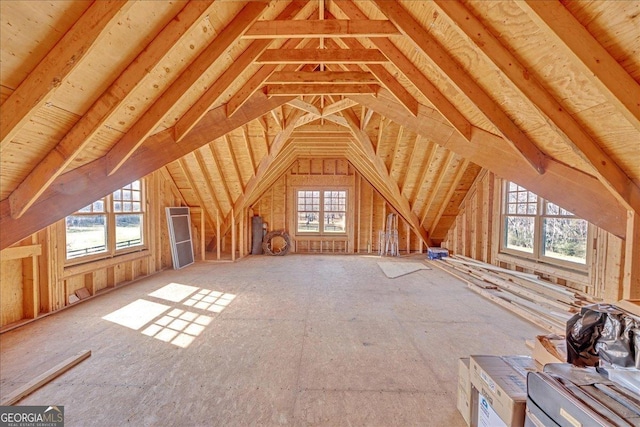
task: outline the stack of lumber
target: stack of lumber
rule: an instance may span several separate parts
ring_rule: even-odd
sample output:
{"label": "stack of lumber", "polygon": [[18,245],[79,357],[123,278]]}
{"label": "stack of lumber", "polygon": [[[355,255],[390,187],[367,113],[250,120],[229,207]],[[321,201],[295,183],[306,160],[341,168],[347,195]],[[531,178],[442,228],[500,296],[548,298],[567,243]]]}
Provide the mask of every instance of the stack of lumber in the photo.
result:
{"label": "stack of lumber", "polygon": [[593,303],[586,294],[540,279],[537,275],[505,269],[466,257],[456,256],[429,262],[446,271],[455,277],[467,283],[471,290],[494,302],[550,332],[564,335],[567,320],[580,310],[580,308]]}

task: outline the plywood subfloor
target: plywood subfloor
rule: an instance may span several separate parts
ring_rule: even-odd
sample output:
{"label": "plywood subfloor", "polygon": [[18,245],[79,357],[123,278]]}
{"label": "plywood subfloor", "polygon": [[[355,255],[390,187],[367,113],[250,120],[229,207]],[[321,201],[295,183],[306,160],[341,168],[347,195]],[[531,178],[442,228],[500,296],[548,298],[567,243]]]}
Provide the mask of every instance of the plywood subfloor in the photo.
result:
{"label": "plywood subfloor", "polygon": [[65,405],[66,426],[161,425],[234,426],[257,425],[394,425],[465,426],[456,409],[457,358],[471,354],[529,354],[524,342],[542,331],[481,298],[440,270],[424,270],[389,281],[376,264],[378,257],[289,255],[284,257],[254,256],[234,264],[201,262],[179,271],[164,272],[0,336],[0,391],[3,395],[81,349],[91,349],[92,357],[21,401],[21,405]]}

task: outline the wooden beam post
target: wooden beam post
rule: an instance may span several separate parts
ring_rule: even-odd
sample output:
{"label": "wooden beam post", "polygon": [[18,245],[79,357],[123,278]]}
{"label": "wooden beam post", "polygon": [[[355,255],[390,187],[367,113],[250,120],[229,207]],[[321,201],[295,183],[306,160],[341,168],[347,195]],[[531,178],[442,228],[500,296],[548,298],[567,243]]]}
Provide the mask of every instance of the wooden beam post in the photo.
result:
{"label": "wooden beam post", "polygon": [[623,283],[623,299],[640,299],[640,214],[633,211],[628,211],[627,216],[627,229],[625,245],[625,257]]}

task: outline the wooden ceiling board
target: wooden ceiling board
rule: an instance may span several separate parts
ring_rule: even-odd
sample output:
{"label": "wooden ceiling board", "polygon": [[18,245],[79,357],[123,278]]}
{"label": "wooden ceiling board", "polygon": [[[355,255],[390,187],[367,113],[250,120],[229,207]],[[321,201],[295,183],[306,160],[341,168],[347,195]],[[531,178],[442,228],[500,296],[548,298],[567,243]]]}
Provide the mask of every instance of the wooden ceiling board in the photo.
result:
{"label": "wooden ceiling board", "polygon": [[426,167],[432,149],[435,150],[435,147],[425,137],[418,136],[414,141],[413,158],[407,169],[406,175],[401,187],[402,194],[412,203],[413,203],[415,195],[423,183],[419,182]]}
{"label": "wooden ceiling board", "polygon": [[150,0],[139,3],[132,3],[129,8],[119,13],[113,23],[103,31],[95,47],[82,57],[80,65],[75,68],[55,91],[51,100],[57,106],[80,115],[84,114],[95,101],[136,57],[140,52],[155,36],[185,5],[179,2],[169,2],[161,0]]}
{"label": "wooden ceiling board", "polygon": [[598,105],[573,116],[591,135],[598,135],[598,141],[605,152],[610,155],[619,166],[631,177],[637,182],[640,182],[640,132],[630,124],[627,120],[623,118],[611,104],[607,103]]}
{"label": "wooden ceiling board", "polygon": [[391,161],[388,169],[391,177],[397,183],[399,188],[400,188],[407,172],[409,159],[414,145],[415,134],[401,127],[402,133],[398,137],[393,149]]}
{"label": "wooden ceiling board", "polygon": [[229,189],[233,202],[243,193],[243,183],[241,182],[241,178],[236,171],[231,157],[232,153],[229,152],[226,142],[223,138],[219,138],[211,143],[213,155],[217,156],[220,165],[222,178],[226,183]]}
{"label": "wooden ceiling board", "polygon": [[66,168],[65,171],[67,172],[100,158],[107,154],[112,146],[123,136],[123,133],[117,130],[103,126],[83,149]]}
{"label": "wooden ceiling board", "polygon": [[73,25],[78,18],[89,8],[92,2],[81,2],[68,0],[50,1],[31,0],[33,1],[3,0],[0,4],[0,39],[2,43],[2,50],[0,56],[0,84],[15,90],[19,85],[36,66]]}
{"label": "wooden ceiling board", "polygon": [[424,175],[425,179],[422,183],[417,184],[417,192],[412,204],[412,210],[418,214],[422,214],[427,201],[431,196],[434,190],[433,184],[437,181],[443,169],[449,151],[441,147],[437,147],[431,163],[427,166],[427,170]]}
{"label": "wooden ceiling board", "polygon": [[191,62],[214,40],[217,33],[211,23],[211,19],[204,19],[170,49],[162,60],[157,66],[150,70],[136,89],[127,95],[125,102],[121,106],[111,117],[107,124],[122,131],[127,131],[164,92],[180,75]]}
{"label": "wooden ceiling board", "polygon": [[198,152],[207,166],[207,176],[213,185],[215,197],[218,201],[223,216],[230,211],[234,201],[228,197],[226,189],[226,183],[218,168],[213,156],[210,144],[199,149]]}
{"label": "wooden ceiling board", "polygon": [[75,115],[51,105],[45,105],[39,108],[29,121],[15,137],[12,142],[2,154],[0,161],[0,193],[6,198],[26,176],[42,159],[44,155],[55,147],[57,143],[75,123],[79,118]]}
{"label": "wooden ceiling board", "polygon": [[632,0],[612,2],[607,0],[590,1],[575,2],[565,1],[562,3],[571,13],[598,41],[636,81],[640,83],[640,3]]}
{"label": "wooden ceiling board", "polygon": [[464,160],[458,156],[452,155],[450,160],[442,165],[447,168],[439,170],[437,180],[433,184],[434,191],[429,197],[432,203],[426,203],[420,213],[420,217],[424,226],[430,231],[430,224],[432,224],[436,217],[438,212],[443,204],[447,202],[446,197],[451,188],[455,184],[454,180],[459,168]]}

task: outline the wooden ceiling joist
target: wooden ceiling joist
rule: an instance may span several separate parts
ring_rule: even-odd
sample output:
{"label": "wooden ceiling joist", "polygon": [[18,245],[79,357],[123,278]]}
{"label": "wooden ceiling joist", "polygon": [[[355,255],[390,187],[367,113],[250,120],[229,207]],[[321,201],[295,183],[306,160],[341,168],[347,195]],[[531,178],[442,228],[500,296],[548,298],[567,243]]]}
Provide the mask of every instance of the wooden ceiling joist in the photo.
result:
{"label": "wooden ceiling joist", "polygon": [[[148,70],[154,68],[167,53],[167,47],[175,44],[202,18],[214,0],[187,3],[183,9],[176,15],[129,65],[79,120],[75,125],[29,174],[10,196],[12,216],[19,218],[73,161],[91,141],[94,136],[100,131],[125,100],[130,90],[137,88],[148,74]],[[6,111],[3,105],[2,111]]]}
{"label": "wooden ceiling joist", "polygon": [[385,56],[377,49],[294,49],[290,50],[268,49],[256,59],[256,63],[263,64],[306,64],[310,63],[315,64],[342,64],[346,63],[357,64],[379,64],[388,62]]}
{"label": "wooden ceiling joist", "polygon": [[[174,127],[176,140],[181,141],[182,139],[215,104],[234,81],[239,78],[247,67],[252,64],[256,57],[266,50],[271,42],[270,40],[256,40],[247,47],[238,58],[234,60],[232,65],[224,71],[198,99],[176,123]],[[304,2],[300,1],[293,1],[278,15],[278,19],[290,19],[296,16],[304,7]],[[256,91],[253,90],[241,92],[243,96],[240,102],[236,102],[233,104],[227,104],[227,116],[229,117]],[[263,84],[261,79],[259,84]],[[268,74],[263,77],[268,77]]]}
{"label": "wooden ceiling joist", "polygon": [[256,39],[299,38],[328,37],[340,38],[345,37],[386,37],[400,34],[396,27],[388,20],[338,20],[333,19],[329,20],[280,21],[282,20],[268,21],[259,21],[253,24],[242,37]]}
{"label": "wooden ceiling joist", "polygon": [[[275,64],[269,64],[267,65],[262,65],[257,71],[253,73],[240,89],[233,95],[227,104],[227,114],[230,118],[238,109],[254,92],[260,88],[267,79],[279,66]],[[300,44],[300,40],[296,39],[286,40],[281,49],[295,49]],[[301,9],[303,7],[297,3],[299,2],[293,2],[290,7],[294,6]],[[314,43],[309,43],[305,46],[315,46],[315,40]],[[254,60],[253,53],[249,58],[250,62]],[[265,48],[269,45],[264,42]],[[255,41],[252,45],[258,44]],[[263,48],[260,53],[264,51]]]}
{"label": "wooden ceiling joist", "polygon": [[330,85],[335,84],[373,84],[378,82],[377,78],[369,72],[361,71],[313,71],[309,72],[295,71],[286,72],[286,71],[273,72],[266,80],[267,84],[313,84],[317,85],[324,84]]}
{"label": "wooden ceiling joist", "polygon": [[374,0],[377,6],[413,43],[418,49],[438,67],[459,90],[473,102],[477,107],[496,127],[538,174],[544,173],[547,157],[518,127],[497,104],[457,63],[448,53],[404,8],[401,4],[384,0]]}
{"label": "wooden ceiling joist", "polygon": [[35,112],[41,106],[46,102],[55,90],[80,63],[83,57],[90,51],[103,32],[114,20],[119,13],[131,7],[132,3],[125,0],[95,1],[47,54],[20,84],[2,105],[0,112],[0,152],[4,151],[8,144]]}
{"label": "wooden ceiling joist", "polygon": [[[631,209],[640,213],[640,187],[636,186],[615,161],[602,149],[559,101],[538,82],[508,49],[472,14],[461,3],[444,0],[435,0],[438,6],[464,34],[468,36],[475,44],[531,101],[550,120],[554,128],[565,140],[575,153],[594,169],[595,174],[604,185],[608,187],[617,198]],[[640,104],[640,85],[634,84],[638,88],[637,103]]]}
{"label": "wooden ceiling joist", "polygon": [[313,84],[270,84],[265,86],[265,92],[267,96],[276,96],[321,95],[339,94],[343,95],[362,94],[376,94],[379,88],[379,85],[367,84],[343,84],[339,85]]}
{"label": "wooden ceiling joist", "polygon": [[[418,102],[407,90],[382,64],[367,64],[367,68],[372,72],[382,85],[388,89],[406,108],[408,112],[415,116],[417,113]],[[352,50],[359,50],[363,48],[362,44],[357,39],[344,39],[343,41],[348,48]],[[346,67],[356,71],[358,65],[346,65]]]}
{"label": "wooden ceiling joist", "polygon": [[167,89],[161,96],[136,122],[112,148],[107,155],[107,165],[109,176],[117,171],[150,134],[154,131],[179,100],[185,95],[198,80],[227,50],[255,20],[259,18],[268,6],[267,2],[249,2],[206,48],[180,75]]}
{"label": "wooden ceiling joist", "polygon": [[516,0],[519,7],[544,31],[553,35],[553,39],[561,44],[569,56],[586,71],[585,76],[598,86],[610,102],[617,107],[637,130],[640,130],[640,86],[597,40],[593,36],[567,9],[559,0]]}
{"label": "wooden ceiling joist", "polygon": [[402,113],[401,106],[388,94],[380,93],[377,98],[370,96],[350,96],[356,101],[421,135],[431,138],[435,142],[474,163],[493,172],[502,177],[513,181],[551,201],[560,204],[568,210],[617,236],[624,238],[626,231],[625,221],[627,209],[595,178],[552,159],[548,160],[548,171],[542,176],[528,166],[505,139],[475,127],[472,128],[472,142],[467,141],[449,126],[441,121],[438,112],[422,105],[419,116],[415,118]]}
{"label": "wooden ceiling joist", "polygon": [[[383,38],[374,38],[370,40],[389,60],[397,69],[401,71],[422,94],[462,136],[469,140],[471,137],[471,124],[464,116],[424,75],[389,39]],[[356,4],[350,0],[333,0],[350,19],[365,19],[366,17],[360,10]]]}

